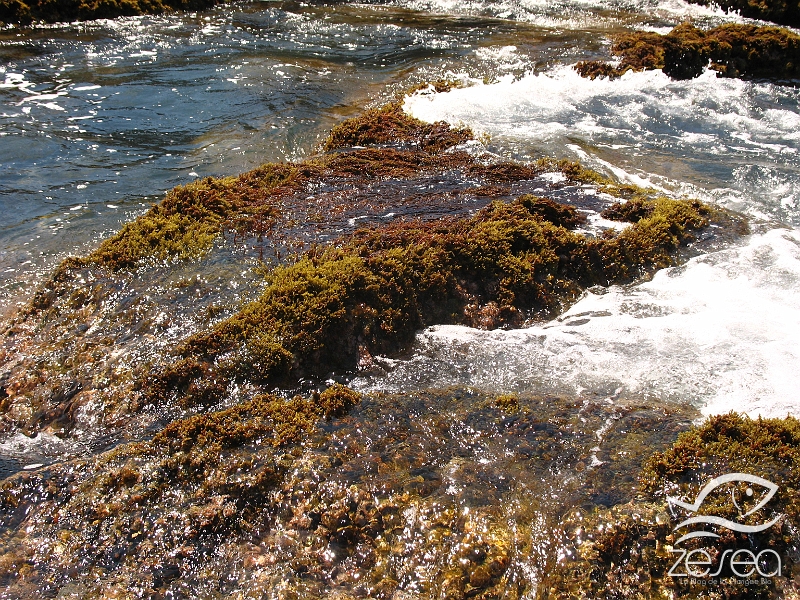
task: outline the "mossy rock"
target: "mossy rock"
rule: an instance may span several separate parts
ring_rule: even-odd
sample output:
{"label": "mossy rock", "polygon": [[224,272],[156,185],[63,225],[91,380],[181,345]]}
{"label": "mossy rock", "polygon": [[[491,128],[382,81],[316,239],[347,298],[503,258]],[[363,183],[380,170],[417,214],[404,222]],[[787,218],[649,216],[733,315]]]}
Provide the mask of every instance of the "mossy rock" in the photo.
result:
{"label": "mossy rock", "polygon": [[[482,598],[534,598],[538,579],[555,557],[550,528],[564,512],[631,475],[646,456],[686,429],[697,413],[689,407],[670,409],[647,404],[617,405],[582,397],[515,395],[513,412],[495,405],[503,397],[462,388],[363,397],[340,385],[318,393],[289,399],[264,394],[223,410],[176,420],[149,440],[120,446],[96,456],[58,463],[16,475],[0,483],[0,576],[7,597],[99,597],[111,591],[147,597],[263,597],[278,589],[288,598],[350,598],[356,589],[365,597],[390,599],[407,593],[420,600]],[[595,469],[584,466],[590,454],[605,461]],[[596,433],[601,426],[607,431],[600,440]]]}
{"label": "mossy rock", "polygon": [[[411,144],[424,150],[434,152],[444,150],[473,139],[473,133],[468,129],[453,129],[445,122],[427,123],[405,115],[399,102],[368,111],[356,118],[350,119],[333,128],[323,147],[327,151],[357,146],[367,146],[402,143]],[[451,86],[439,85],[436,91],[448,91]]]}
{"label": "mossy rock", "polygon": [[[714,417],[680,435],[672,447],[647,459],[640,478],[641,496],[629,504],[594,513],[580,528],[568,520],[563,524],[565,547],[573,549],[576,560],[562,562],[549,583],[551,598],[592,598],[600,594],[616,598],[659,598],[676,595],[687,598],[758,599],[796,597],[800,591],[798,526],[800,522],[800,421],[790,416],[784,419],[753,419],[733,413]],[[708,531],[718,536],[678,539],[693,528],[677,526],[694,515],[708,515],[750,526],[776,521],[771,527],[751,533],[739,533],[722,525],[712,525]],[[777,492],[770,498],[768,488],[746,480],[722,483],[705,497],[696,513],[667,502],[668,496],[691,504],[714,478],[737,473],[757,476],[777,485]],[[741,577],[731,570],[730,557],[737,551],[750,552],[755,556],[767,556],[772,561],[758,566],[771,577]],[[679,562],[684,549],[701,562],[708,555],[710,564],[695,568],[698,574],[707,568],[708,576],[694,578],[670,575],[670,571],[686,573],[686,565]],[[782,562],[777,576],[776,554]],[[756,506],[765,499],[761,509]]]}
{"label": "mossy rock", "polygon": [[784,79],[796,79],[800,74],[800,36],[786,29],[738,24],[727,24],[704,31],[689,23],[683,23],[664,36],[649,32],[631,32],[617,36],[612,47],[612,53],[622,59],[616,66],[600,61],[586,61],[578,63],[575,68],[582,76],[594,79],[598,77],[616,78],[630,70],[638,71],[660,69],[673,79],[690,79],[699,76],[706,67],[716,71],[720,76],[729,77]]}
{"label": "mossy rock", "polygon": [[[709,223],[714,211],[700,202],[640,197],[634,201],[640,218],[620,233],[594,238],[570,230],[583,222],[575,208],[526,194],[510,204],[496,201],[470,218],[397,223],[386,227],[360,230],[339,246],[315,249],[292,264],[271,270],[262,297],[208,331],[192,336],[182,346],[179,361],[141,384],[148,403],[159,405],[174,397],[185,405],[190,384],[200,376],[220,382],[247,381],[274,385],[304,377],[354,370],[361,354],[395,353],[408,346],[417,330],[430,324],[459,323],[492,327],[517,326],[530,317],[553,317],[589,286],[626,282],[673,263],[675,251]],[[606,214],[632,216],[619,203]]]}
{"label": "mossy rock", "polygon": [[[362,143],[361,135],[383,140],[378,147],[344,148],[297,163],[267,164],[236,177],[206,178],[170,191],[163,200],[85,257],[66,259],[20,315],[6,342],[11,350],[33,340],[9,375],[0,428],[33,434],[44,429],[68,436],[89,401],[114,430],[135,418],[146,426],[164,410],[208,410],[230,401],[242,384],[247,390],[295,389],[300,378],[315,381],[346,378],[377,354],[397,355],[410,346],[417,330],[431,324],[459,323],[488,329],[519,326],[533,319],[549,319],[570,305],[588,286],[633,281],[682,259],[683,249],[710,221],[722,222],[723,214],[695,201],[666,199],[654,191],[618,183],[575,162],[545,158],[529,163],[502,161],[488,163],[450,145],[469,137],[469,132],[431,127],[404,114],[399,102],[344,122],[335,138],[344,145]],[[556,171],[567,178],[552,187],[572,189],[580,200],[584,184],[620,199],[603,214],[632,224],[619,233],[585,234],[583,213],[572,206],[525,193],[512,201],[512,188],[538,189],[543,173]],[[263,289],[259,299],[241,306],[225,286],[185,284],[172,274],[236,265],[252,244],[273,253],[245,277],[250,300]],[[420,222],[398,217],[393,223],[354,231],[346,216],[375,212],[374,203],[404,203],[408,183],[427,190],[407,201]],[[126,366],[128,347],[140,352],[148,336],[162,334],[170,321],[198,328],[193,336],[166,342],[134,365]],[[317,218],[332,232],[324,246],[308,243]],[[63,401],[61,392],[76,381],[82,388],[72,401]],[[323,199],[309,195],[308,190],[323,187],[334,190]],[[397,195],[377,199],[369,192],[379,187]],[[313,216],[321,199],[332,215]],[[608,205],[605,196],[591,195],[594,208]],[[452,206],[453,189],[469,202]],[[43,364],[34,348],[53,358]],[[203,311],[192,315],[196,297]],[[442,219],[442,211],[460,211]],[[444,187],[430,191],[432,181]]]}

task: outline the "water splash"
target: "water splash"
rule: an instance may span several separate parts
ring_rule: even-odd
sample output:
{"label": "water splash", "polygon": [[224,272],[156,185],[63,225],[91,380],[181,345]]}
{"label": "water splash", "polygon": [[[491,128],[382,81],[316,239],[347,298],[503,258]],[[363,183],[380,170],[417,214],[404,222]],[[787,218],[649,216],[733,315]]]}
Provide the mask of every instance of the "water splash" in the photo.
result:
{"label": "water splash", "polygon": [[800,382],[796,341],[800,335],[800,305],[795,292],[800,282],[800,234],[795,230],[777,229],[751,237],[744,245],[696,257],[683,266],[661,271],[650,282],[625,287],[595,288],[558,319],[522,330],[486,332],[457,326],[435,326],[419,334],[411,359],[384,362],[385,374],[359,378],[352,384],[361,389],[404,390],[459,384],[491,390],[548,393],[569,391],[602,397],[627,398],[645,397],[694,404],[708,414],[741,411],[752,415],[779,416],[800,411],[795,392]]}

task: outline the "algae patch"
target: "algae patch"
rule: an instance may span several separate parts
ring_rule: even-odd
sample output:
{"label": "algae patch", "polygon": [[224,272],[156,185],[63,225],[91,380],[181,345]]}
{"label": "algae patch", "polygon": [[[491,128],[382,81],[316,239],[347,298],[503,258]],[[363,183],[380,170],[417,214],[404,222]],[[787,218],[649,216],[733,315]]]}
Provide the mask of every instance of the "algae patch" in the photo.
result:
{"label": "algae patch", "polygon": [[[715,416],[681,434],[669,449],[656,453],[645,462],[640,478],[641,494],[631,502],[607,511],[597,511],[583,522],[564,521],[565,545],[575,560],[563,561],[550,582],[552,598],[591,598],[601,594],[624,598],[660,598],[669,595],[690,598],[760,599],[796,596],[800,591],[797,575],[798,553],[797,528],[800,514],[797,490],[800,485],[800,423],[793,416],[782,419],[752,419],[735,414]],[[675,497],[691,503],[712,479],[730,473],[745,473],[763,478],[777,485],[777,492],[761,509],[750,512],[765,493],[753,483],[732,481],[719,487],[706,496],[697,512],[753,526],[778,518],[775,524],[760,532],[738,533],[721,525],[711,525],[709,531],[717,536],[678,540],[693,527],[675,529],[677,525],[695,513],[679,508],[670,511],[665,497]],[[718,573],[717,577],[676,577],[669,574],[680,555],[676,547],[695,552],[695,557],[709,556],[708,573]],[[732,569],[729,557],[739,550],[773,558],[771,564],[758,565],[763,572],[774,573],[769,577],[740,577]],[[778,575],[774,558],[780,556],[781,568]]]}
{"label": "algae patch", "polygon": [[36,22],[44,22],[48,23],[82,21],[148,14],[160,14],[177,10],[203,10],[222,3],[218,0],[30,0],[26,2],[22,0],[0,0],[0,23],[27,25]]}
{"label": "algae patch", "polygon": [[[327,143],[339,149],[295,163],[267,164],[236,177],[207,178],[177,188],[89,255],[66,260],[6,332],[2,349],[6,371],[1,428],[33,435],[42,430],[66,437],[81,431],[76,423],[93,419],[90,434],[101,436],[100,427],[134,440],[156,418],[176,418],[198,408],[211,409],[247,394],[282,387],[293,390],[329,378],[344,380],[357,370],[370,368],[376,355],[403,352],[420,328],[436,323],[461,323],[483,328],[510,327],[556,315],[589,286],[632,281],[683,259],[684,248],[695,240],[735,230],[740,221],[695,201],[667,199],[654,191],[619,184],[574,162],[547,159],[524,164],[469,153],[460,144],[470,132],[414,120],[395,103],[341,123]],[[631,223],[620,232],[587,229],[585,214],[604,211],[609,218]],[[368,140],[380,145],[361,147]]]}
{"label": "algae patch", "polygon": [[719,76],[730,77],[783,79],[796,79],[800,73],[800,36],[786,29],[740,24],[727,24],[704,31],[689,23],[683,23],[665,35],[648,32],[633,32],[621,34],[616,37],[611,49],[612,53],[621,59],[618,65],[600,61],[586,61],[578,63],[575,68],[582,76],[594,79],[598,77],[616,78],[631,70],[637,71],[659,69],[674,79],[689,79],[699,76],[706,67],[716,71]]}
{"label": "algae patch", "polygon": [[384,107],[366,111],[363,115],[346,121],[333,128],[328,138],[323,145],[324,150],[328,151],[357,146],[370,146],[391,143],[406,143],[430,152],[445,150],[474,138],[472,132],[467,129],[452,129],[445,121],[430,124],[408,116],[402,111],[400,102],[388,104]]}

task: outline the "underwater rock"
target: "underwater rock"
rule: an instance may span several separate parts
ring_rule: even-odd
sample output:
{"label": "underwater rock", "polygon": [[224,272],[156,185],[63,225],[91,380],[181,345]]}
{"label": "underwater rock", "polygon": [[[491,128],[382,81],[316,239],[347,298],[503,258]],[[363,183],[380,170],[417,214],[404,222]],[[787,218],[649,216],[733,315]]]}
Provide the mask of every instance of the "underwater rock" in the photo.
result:
{"label": "underwater rock", "polygon": [[44,22],[48,23],[80,21],[99,19],[107,19],[124,16],[133,16],[147,14],[158,14],[179,10],[203,10],[221,3],[221,0],[30,0],[26,2],[22,0],[0,0],[0,23],[27,25],[36,22]]}
{"label": "underwater rock", "polygon": [[[633,501],[584,516],[580,523],[566,519],[562,524],[565,551],[576,560],[561,561],[547,583],[551,598],[594,598],[599,596],[621,598],[660,598],[664,597],[749,599],[796,598],[800,592],[798,523],[800,518],[797,490],[800,483],[800,423],[795,418],[754,420],[735,414],[716,416],[680,435],[669,450],[658,452],[646,461],[640,477],[640,494]],[[751,480],[725,481],[702,497],[700,493],[714,479],[730,473],[755,476],[777,486],[773,496],[765,493],[769,489]],[[704,514],[716,519],[701,537],[682,537],[693,528],[687,518]],[[667,501],[668,497],[691,503],[698,497],[702,501],[696,513]],[[723,520],[749,526],[757,531],[729,529]],[[700,576],[687,578],[687,566]],[[681,561],[688,552],[690,563]]]}
{"label": "underwater rock", "polygon": [[278,591],[283,598],[393,598],[529,598],[556,559],[553,537],[566,512],[589,511],[599,490],[619,489],[624,503],[636,493],[635,475],[652,450],[663,449],[698,416],[691,408],[616,405],[588,398],[517,396],[513,408],[505,398],[457,388],[403,395],[362,397],[339,385],[317,394],[287,400],[265,395],[231,408],[176,421],[148,441],[123,445],[92,458],[69,461],[20,474],[0,482],[0,583],[7,598],[120,593],[143,597],[260,597]]}
{"label": "underwater rock", "polygon": [[649,32],[631,32],[617,36],[610,51],[621,59],[617,66],[601,61],[581,61],[574,67],[582,76],[594,79],[598,77],[617,78],[629,70],[635,71],[661,69],[673,79],[689,79],[699,76],[706,67],[718,72],[719,76],[748,78],[795,79],[800,75],[800,36],[786,29],[738,24],[728,24],[704,31],[689,23],[683,23],[664,36]]}

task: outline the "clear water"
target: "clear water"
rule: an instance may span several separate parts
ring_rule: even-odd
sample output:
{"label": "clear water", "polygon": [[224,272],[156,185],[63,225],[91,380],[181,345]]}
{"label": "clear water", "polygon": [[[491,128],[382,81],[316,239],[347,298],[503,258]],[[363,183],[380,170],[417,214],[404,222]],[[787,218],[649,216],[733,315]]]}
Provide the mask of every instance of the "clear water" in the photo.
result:
{"label": "clear water", "polygon": [[296,159],[313,154],[330,126],[421,81],[446,77],[463,79],[469,87],[444,94],[421,93],[406,101],[407,111],[421,118],[467,124],[486,136],[490,152],[522,159],[544,155],[575,158],[618,178],[698,197],[750,215],[758,233],[735,248],[725,248],[636,286],[591,293],[557,321],[516,332],[483,332],[460,328],[435,328],[420,334],[416,354],[406,361],[387,361],[387,374],[355,380],[363,389],[400,390],[453,383],[529,391],[551,390],[563,384],[598,395],[666,396],[717,412],[733,408],[779,415],[799,408],[790,391],[797,388],[800,358],[795,349],[800,312],[794,293],[800,276],[800,105],[797,87],[717,78],[710,72],[690,82],[673,82],[658,72],[630,74],[615,82],[582,80],[569,67],[579,60],[605,55],[609,34],[631,26],[663,32],[688,17],[710,25],[740,18],[678,1],[430,1],[324,6],[282,2],[231,5],[203,13],[134,18],[0,32],[0,289],[6,310],[19,303],[65,254],[83,253],[161,197],[165,190],[198,177],[237,173],[267,161]]}

